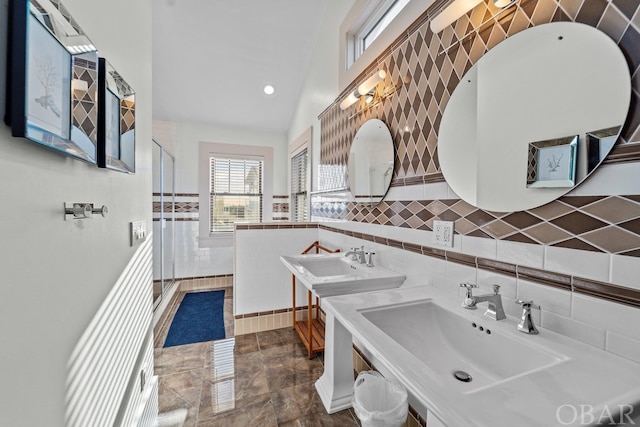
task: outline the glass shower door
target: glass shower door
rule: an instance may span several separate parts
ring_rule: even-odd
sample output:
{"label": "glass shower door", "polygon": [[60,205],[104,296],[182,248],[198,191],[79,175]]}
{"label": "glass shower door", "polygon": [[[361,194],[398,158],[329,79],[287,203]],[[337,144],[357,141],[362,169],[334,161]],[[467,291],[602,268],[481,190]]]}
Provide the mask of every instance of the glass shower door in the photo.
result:
{"label": "glass shower door", "polygon": [[153,141],[153,183],[152,187],[153,195],[153,289],[154,309],[158,306],[164,293],[175,281],[175,258],[174,254],[175,228],[174,222],[175,202],[174,186],[175,182],[175,159],[155,141]]}
{"label": "glass shower door", "polygon": [[175,230],[175,206],[174,175],[175,159],[163,150],[163,210],[162,233],[162,246],[163,260],[162,265],[163,291],[174,284],[175,276],[175,259],[174,252]]}

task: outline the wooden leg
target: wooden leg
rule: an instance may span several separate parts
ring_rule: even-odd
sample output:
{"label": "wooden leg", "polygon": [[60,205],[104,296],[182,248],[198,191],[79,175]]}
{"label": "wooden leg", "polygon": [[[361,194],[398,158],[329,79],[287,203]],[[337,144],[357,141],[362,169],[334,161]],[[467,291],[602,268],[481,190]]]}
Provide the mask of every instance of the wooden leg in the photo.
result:
{"label": "wooden leg", "polygon": [[308,327],[309,339],[308,358],[312,360],[313,354],[313,322],[312,295],[311,291],[308,291]]}

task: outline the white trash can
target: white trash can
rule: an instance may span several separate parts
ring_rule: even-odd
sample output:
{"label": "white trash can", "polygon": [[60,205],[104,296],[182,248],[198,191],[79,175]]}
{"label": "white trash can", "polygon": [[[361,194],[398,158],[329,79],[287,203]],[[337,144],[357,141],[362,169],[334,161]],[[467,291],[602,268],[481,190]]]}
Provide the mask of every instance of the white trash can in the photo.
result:
{"label": "white trash can", "polygon": [[399,427],[405,422],[408,413],[407,392],[404,386],[396,382],[384,378],[380,373],[373,371],[361,371],[354,384],[354,391],[352,399],[353,408],[363,427]]}

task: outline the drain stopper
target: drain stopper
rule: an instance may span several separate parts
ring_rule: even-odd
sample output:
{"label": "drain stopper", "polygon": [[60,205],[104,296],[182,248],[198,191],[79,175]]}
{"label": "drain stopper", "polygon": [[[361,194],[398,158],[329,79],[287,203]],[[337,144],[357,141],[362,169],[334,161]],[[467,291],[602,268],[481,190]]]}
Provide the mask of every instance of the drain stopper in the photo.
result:
{"label": "drain stopper", "polygon": [[471,382],[472,380],[472,376],[466,372],[462,371],[458,370],[460,371],[455,371],[453,374],[456,379],[463,382]]}

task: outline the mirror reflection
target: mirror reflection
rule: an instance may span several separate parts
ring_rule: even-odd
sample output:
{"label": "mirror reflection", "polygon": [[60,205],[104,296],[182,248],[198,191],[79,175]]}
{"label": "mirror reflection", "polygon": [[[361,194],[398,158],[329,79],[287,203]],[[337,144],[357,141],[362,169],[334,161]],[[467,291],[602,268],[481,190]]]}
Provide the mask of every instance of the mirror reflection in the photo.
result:
{"label": "mirror reflection", "polygon": [[569,191],[585,179],[603,160],[615,143],[628,112],[631,90],[630,77],[626,60],[617,45],[604,33],[587,25],[570,22],[558,22],[533,27],[508,38],[483,56],[460,81],[446,107],[439,132],[438,153],[442,171],[448,184],[462,199],[479,208],[499,212],[509,212],[529,209],[546,204]]}
{"label": "mirror reflection", "polygon": [[132,88],[111,64],[103,58],[100,58],[100,72],[104,79],[101,83],[101,100],[103,119],[101,123],[100,142],[101,147],[99,151],[98,166],[130,173],[135,172],[135,94]]}
{"label": "mirror reflection", "polygon": [[348,159],[348,180],[351,193],[357,203],[373,207],[382,201],[389,187],[393,175],[394,159],[394,148],[391,134],[385,123],[378,119],[370,119],[360,127],[352,143]]}

